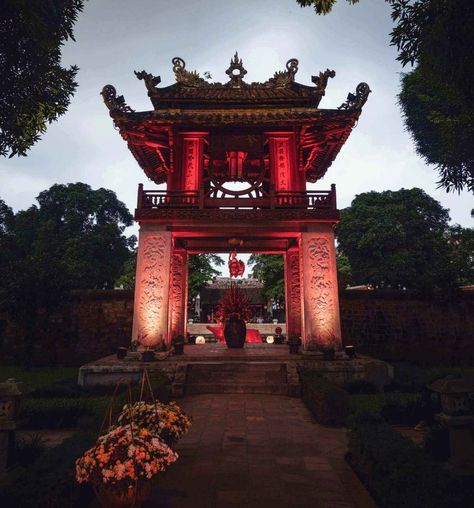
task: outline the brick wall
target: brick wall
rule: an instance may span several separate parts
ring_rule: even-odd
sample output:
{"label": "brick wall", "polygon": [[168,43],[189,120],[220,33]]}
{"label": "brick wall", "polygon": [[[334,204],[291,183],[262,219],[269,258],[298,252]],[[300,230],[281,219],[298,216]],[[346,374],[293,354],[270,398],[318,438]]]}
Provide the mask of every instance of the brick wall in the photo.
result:
{"label": "brick wall", "polygon": [[[466,292],[455,298],[444,298],[440,295],[430,298],[418,298],[410,294],[397,292],[359,291],[344,291],[341,297],[341,316],[343,340],[345,344],[354,344],[360,352],[389,359],[417,358],[438,359],[474,359],[474,292]],[[49,363],[53,361],[62,364],[78,365],[114,352],[118,346],[126,346],[130,343],[133,309],[133,291],[101,291],[91,290],[74,292],[70,300],[50,319],[47,327],[38,331],[35,359],[37,363]],[[4,318],[0,317],[0,353],[5,362],[19,355],[19,332]]]}
{"label": "brick wall", "polygon": [[344,291],[341,298],[341,312],[343,343],[356,345],[358,350],[374,356],[378,356],[390,359],[404,359],[409,358],[424,359],[474,359],[474,292],[463,292],[454,297],[444,296],[440,294],[430,297],[420,297],[404,292],[386,291]]}

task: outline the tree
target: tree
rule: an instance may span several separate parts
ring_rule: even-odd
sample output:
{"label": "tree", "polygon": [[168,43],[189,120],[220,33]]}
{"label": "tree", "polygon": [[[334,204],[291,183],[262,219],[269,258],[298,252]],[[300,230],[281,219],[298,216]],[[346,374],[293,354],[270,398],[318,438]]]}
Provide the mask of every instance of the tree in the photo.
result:
{"label": "tree", "polygon": [[77,85],[75,79],[78,69],[75,65],[65,69],[61,64],[61,46],[69,39],[73,39],[73,26],[79,13],[83,8],[84,0],[3,0],[0,12],[0,74],[2,78],[0,90],[0,155],[6,156],[23,155],[40,139],[40,135],[46,131],[46,125],[56,120],[66,112]]}
{"label": "tree", "polygon": [[459,284],[469,272],[466,258],[463,262],[461,251],[469,245],[467,232],[464,237],[467,241],[456,245],[454,241],[457,228],[450,228],[448,211],[421,189],[414,188],[410,190],[402,189],[398,191],[370,192],[357,195],[350,207],[341,210],[341,220],[336,229],[339,251],[349,258],[354,284],[371,284],[375,286],[421,290],[431,290],[435,288],[452,288]]}
{"label": "tree", "polygon": [[253,266],[252,276],[264,283],[263,294],[267,300],[273,299],[280,302],[284,301],[285,297],[284,266],[284,260],[282,255],[262,254],[252,254],[249,260],[249,266]]}
{"label": "tree", "polygon": [[[135,243],[135,237],[127,238],[124,234],[125,227],[132,225],[132,217],[124,204],[118,200],[114,192],[104,189],[92,190],[87,184],[78,183],[66,185],[54,185],[49,190],[41,192],[37,199],[39,205],[17,213],[5,234],[0,235],[0,306],[24,332],[24,358],[30,360],[38,330],[47,323],[49,315],[65,300],[71,289],[111,287]],[[11,217],[7,209],[6,216]]]}
{"label": "tree", "polygon": [[[396,24],[391,34],[391,44],[397,47],[399,53],[397,58],[402,64],[414,66],[412,71],[403,75],[399,100],[407,129],[413,138],[417,152],[429,164],[434,164],[440,175],[439,185],[449,191],[467,189],[474,193],[474,91],[471,84],[474,80],[474,35],[472,28],[474,21],[474,11],[471,0],[386,0],[391,8],[391,17]],[[302,6],[313,5],[318,14],[326,14],[331,11],[336,0],[296,0]],[[346,0],[353,4],[358,2],[353,0]]]}
{"label": "tree", "polygon": [[189,256],[188,267],[188,301],[190,302],[207,283],[215,277],[220,274],[219,270],[215,269],[213,265],[218,266],[224,265],[223,259],[217,255],[213,254],[196,254]]}

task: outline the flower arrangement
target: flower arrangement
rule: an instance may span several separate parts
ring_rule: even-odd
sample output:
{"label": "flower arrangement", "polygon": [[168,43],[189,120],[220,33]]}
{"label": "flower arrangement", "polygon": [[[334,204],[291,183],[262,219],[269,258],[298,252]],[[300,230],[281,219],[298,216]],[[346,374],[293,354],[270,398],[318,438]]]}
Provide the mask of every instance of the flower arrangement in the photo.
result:
{"label": "flower arrangement", "polygon": [[233,316],[246,322],[250,319],[252,314],[249,302],[247,298],[243,292],[236,284],[232,284],[229,290],[226,291],[221,300],[217,311],[215,315],[220,321],[224,322]]}
{"label": "flower arrangement", "polygon": [[168,404],[164,404],[159,402],[151,403],[147,403],[142,401],[131,404],[126,404],[118,418],[118,425],[125,425],[131,422],[138,427],[147,429],[151,434],[156,436],[170,446],[179,439],[187,432],[191,425],[191,420],[176,403],[172,402]]}
{"label": "flower arrangement", "polygon": [[132,424],[132,425],[114,427],[107,433],[99,437],[95,445],[84,453],[76,462],[76,480],[80,483],[89,482],[98,487],[106,485],[125,492],[129,489],[133,489],[139,480],[150,480],[159,472],[165,471],[167,467],[177,460],[178,455],[174,452],[162,441],[145,428],[140,428]]}

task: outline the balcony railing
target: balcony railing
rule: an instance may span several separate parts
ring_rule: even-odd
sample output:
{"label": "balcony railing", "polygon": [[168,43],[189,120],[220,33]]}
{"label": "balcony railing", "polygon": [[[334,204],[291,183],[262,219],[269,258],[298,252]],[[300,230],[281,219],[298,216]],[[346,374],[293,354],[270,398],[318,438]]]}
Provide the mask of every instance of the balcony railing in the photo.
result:
{"label": "balcony railing", "polygon": [[203,209],[215,208],[252,209],[285,209],[289,208],[323,210],[337,210],[335,185],[331,185],[331,190],[325,191],[309,191],[277,192],[271,191],[267,197],[206,197],[203,192],[193,191],[144,190],[141,183],[138,190],[138,209],[182,208]]}

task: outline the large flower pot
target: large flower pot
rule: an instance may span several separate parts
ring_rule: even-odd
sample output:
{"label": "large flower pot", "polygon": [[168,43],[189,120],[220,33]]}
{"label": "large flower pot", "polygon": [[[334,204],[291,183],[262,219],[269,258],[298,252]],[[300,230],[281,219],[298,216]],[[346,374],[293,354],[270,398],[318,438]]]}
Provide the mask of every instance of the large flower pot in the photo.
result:
{"label": "large flower pot", "polygon": [[154,487],[156,486],[156,480],[153,478],[149,480],[140,480],[131,488],[125,491],[117,489],[107,485],[99,485],[94,488],[96,496],[101,506],[105,508],[140,508],[150,496]]}
{"label": "large flower pot", "polygon": [[228,348],[243,348],[245,343],[246,335],[246,327],[245,322],[237,317],[230,317],[227,321],[224,330],[224,335],[226,343]]}

